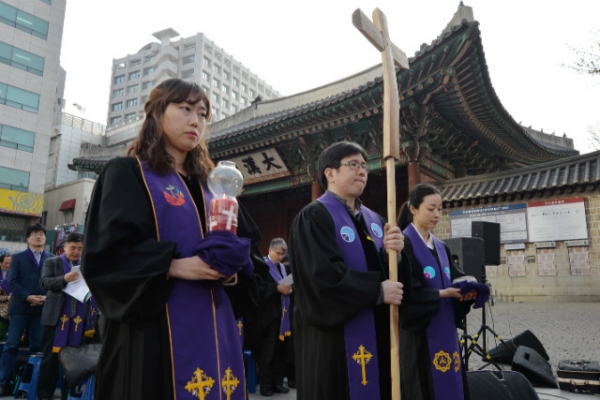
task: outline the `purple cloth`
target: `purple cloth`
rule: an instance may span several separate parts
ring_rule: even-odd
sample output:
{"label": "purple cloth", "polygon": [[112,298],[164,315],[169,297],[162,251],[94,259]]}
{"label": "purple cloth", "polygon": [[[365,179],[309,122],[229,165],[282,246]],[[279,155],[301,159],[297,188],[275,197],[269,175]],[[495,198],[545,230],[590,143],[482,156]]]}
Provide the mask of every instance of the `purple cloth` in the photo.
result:
{"label": "purple cloth", "polygon": [[[282,342],[287,337],[291,336],[291,326],[289,313],[291,301],[289,295],[280,294],[281,302],[282,317],[280,324],[279,338]],[[275,282],[278,283],[287,276],[284,265],[280,263],[276,264],[267,256],[265,256],[264,259],[270,269],[270,274]]]}
{"label": "purple cloth", "polygon": [[477,293],[473,307],[474,308],[480,308],[484,306],[487,301],[489,301],[490,294],[490,290],[488,286],[484,284],[479,283],[470,281],[461,281],[452,284],[452,288],[453,287],[461,289],[461,294],[464,295],[473,290],[477,290]]}
{"label": "purple cloth", "polygon": [[0,283],[0,287],[6,294],[10,295],[11,293],[11,291],[8,284],[8,280],[7,279],[3,279]]}
{"label": "purple cloth", "polygon": [[204,237],[195,247],[194,253],[197,255],[213,269],[226,276],[231,276],[238,272],[244,275],[250,276],[253,271],[253,265],[250,256],[251,241],[247,238],[240,237],[228,231],[217,231],[207,232]]}

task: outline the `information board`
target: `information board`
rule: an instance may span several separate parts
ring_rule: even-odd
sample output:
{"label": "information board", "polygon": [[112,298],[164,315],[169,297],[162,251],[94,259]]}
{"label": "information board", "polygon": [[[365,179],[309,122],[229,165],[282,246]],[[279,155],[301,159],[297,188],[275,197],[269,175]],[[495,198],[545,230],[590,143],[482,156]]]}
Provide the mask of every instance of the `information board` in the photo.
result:
{"label": "information board", "polygon": [[500,243],[519,243],[528,241],[527,218],[527,203],[487,207],[450,212],[451,233],[451,237],[471,237],[471,221],[484,221],[498,223],[500,224]]}
{"label": "information board", "polygon": [[529,241],[534,242],[557,241],[584,239],[588,238],[584,199],[583,197],[575,197],[577,198],[531,202],[527,204],[527,208],[529,235]]}

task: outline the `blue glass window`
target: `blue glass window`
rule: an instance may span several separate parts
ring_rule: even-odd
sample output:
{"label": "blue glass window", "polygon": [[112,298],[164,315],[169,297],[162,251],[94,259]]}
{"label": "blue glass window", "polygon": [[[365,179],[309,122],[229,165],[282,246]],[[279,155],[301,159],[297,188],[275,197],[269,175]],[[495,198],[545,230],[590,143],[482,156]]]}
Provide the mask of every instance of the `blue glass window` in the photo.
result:
{"label": "blue glass window", "polygon": [[37,75],[42,76],[44,67],[44,58],[36,55],[3,42],[0,42],[0,62],[4,63]]}
{"label": "blue glass window", "polygon": [[0,167],[0,188],[2,188],[19,191],[26,192],[28,191],[29,181],[30,176],[29,172]]}
{"label": "blue glass window", "polygon": [[33,151],[35,137],[35,133],[10,126],[0,124],[0,146],[8,147],[32,153]]}
{"label": "blue glass window", "polygon": [[0,21],[4,23],[15,27],[18,29],[31,34],[42,39],[47,40],[49,25],[48,21],[43,20],[21,10],[0,1]]}

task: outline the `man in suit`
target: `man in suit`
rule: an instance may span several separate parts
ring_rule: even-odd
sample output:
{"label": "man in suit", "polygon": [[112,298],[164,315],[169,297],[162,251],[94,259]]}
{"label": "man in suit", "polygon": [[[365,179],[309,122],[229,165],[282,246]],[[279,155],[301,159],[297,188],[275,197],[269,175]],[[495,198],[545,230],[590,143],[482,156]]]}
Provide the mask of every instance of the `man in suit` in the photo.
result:
{"label": "man in suit", "polygon": [[41,351],[42,332],[40,322],[42,308],[46,298],[45,292],[40,285],[41,270],[45,260],[55,255],[44,251],[46,236],[46,229],[40,224],[35,224],[28,227],[26,231],[26,239],[28,246],[27,250],[13,254],[8,276],[8,284],[11,291],[11,299],[8,312],[10,321],[6,342],[3,349],[0,364],[0,395],[2,394],[3,388],[11,374],[15,364],[20,341],[24,331],[27,327],[29,334],[29,348],[32,353]]}
{"label": "man in suit", "polygon": [[276,238],[271,241],[268,256],[264,258],[270,269],[270,274],[266,279],[264,292],[262,294],[253,329],[255,329],[255,347],[254,351],[257,356],[261,396],[271,396],[275,393],[286,393],[290,390],[282,384],[285,373],[286,349],[291,333],[289,312],[290,308],[290,296],[293,287],[279,282],[288,275],[286,269],[281,262],[287,252],[287,245],[282,238]]}
{"label": "man in suit", "polygon": [[[39,400],[52,399],[59,377],[59,370],[58,351],[66,345],[73,346],[79,346],[86,329],[85,323],[88,318],[88,302],[82,303],[62,291],[68,283],[77,281],[80,277],[80,272],[72,267],[80,266],[80,260],[83,248],[83,236],[79,233],[72,233],[67,236],[63,254],[59,257],[52,258],[45,261],[40,282],[43,289],[47,290],[47,299],[42,310],[41,323],[44,329],[42,342],[43,351],[37,388],[37,395]],[[62,398],[66,399],[67,391],[63,389]]]}

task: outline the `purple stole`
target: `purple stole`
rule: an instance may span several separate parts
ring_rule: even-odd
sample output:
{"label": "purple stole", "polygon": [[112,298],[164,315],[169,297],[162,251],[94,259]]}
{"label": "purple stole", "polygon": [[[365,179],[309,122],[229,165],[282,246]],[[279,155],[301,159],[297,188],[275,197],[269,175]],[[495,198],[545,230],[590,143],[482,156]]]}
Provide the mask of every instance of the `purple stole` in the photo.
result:
{"label": "purple stole", "polygon": [[[454,318],[453,302],[451,298],[440,298],[440,309],[431,316],[430,324],[426,330],[435,400],[464,400],[464,393],[461,370],[462,366]],[[436,289],[443,289],[451,286],[450,265],[445,248],[442,242],[431,233],[435,247],[441,266],[437,262],[434,256],[412,224],[402,232],[410,239],[413,246],[415,256],[419,262],[424,274],[427,288]]]}
{"label": "purple stole", "polygon": [[[350,395],[350,400],[380,399],[379,372],[375,323],[372,308],[364,308],[344,324],[344,335]],[[368,267],[361,241],[355,229],[355,225],[346,208],[333,194],[327,192],[318,199],[327,209],[331,215],[335,225],[336,237],[344,262],[349,269],[364,272],[368,272]],[[380,220],[377,215],[362,205],[361,210],[366,226],[371,230],[370,235],[378,251],[383,247],[383,231]],[[387,370],[382,373],[389,373]]]}
{"label": "purple stole", "polygon": [[[92,306],[91,318],[87,318],[88,305],[78,301],[71,296],[63,292],[64,300],[60,315],[59,321],[56,327],[53,348],[53,353],[58,353],[62,347],[68,346],[77,347],[80,345],[84,334],[87,336],[93,335],[97,311],[93,311],[96,307]],[[64,254],[60,256],[63,267],[63,275],[71,271],[71,265]]]}
{"label": "purple stole", "polygon": [[[205,280],[193,281],[174,279],[174,284],[167,300],[166,308],[170,338],[173,385],[173,399],[212,399],[245,400],[245,380],[242,349],[231,303],[221,282]],[[152,203],[157,229],[156,235],[158,241],[170,241],[175,242],[182,258],[193,256],[195,247],[204,237],[198,210],[186,185],[173,169],[163,175],[159,175],[150,169],[144,161],[138,158],[143,178]],[[206,187],[201,185],[205,203],[203,208],[208,221],[210,199],[212,197]]]}
{"label": "purple stole", "polygon": [[1,289],[6,293],[4,294],[10,295],[11,293],[11,291],[8,285],[8,279],[4,278],[0,283],[0,289]]}
{"label": "purple stole", "polygon": [[[287,337],[291,336],[290,320],[289,315],[290,299],[291,298],[287,295],[280,294],[281,299],[282,315],[280,325],[279,338],[282,342]],[[284,278],[288,275],[285,271],[285,268],[282,263],[276,264],[267,256],[264,257],[265,262],[269,265],[270,270],[270,274],[274,280],[277,284]]]}

